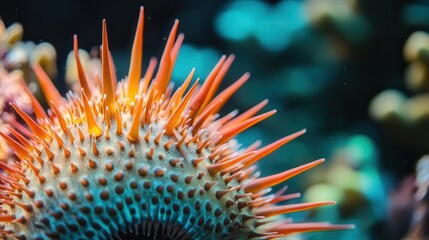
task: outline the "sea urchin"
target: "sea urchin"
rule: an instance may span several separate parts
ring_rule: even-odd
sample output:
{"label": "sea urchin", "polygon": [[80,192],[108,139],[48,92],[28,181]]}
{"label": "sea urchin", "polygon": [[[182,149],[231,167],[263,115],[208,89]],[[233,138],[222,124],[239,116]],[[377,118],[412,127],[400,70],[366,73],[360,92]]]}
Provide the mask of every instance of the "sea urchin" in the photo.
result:
{"label": "sea urchin", "polygon": [[132,53],[128,77],[116,83],[113,62],[109,51],[106,24],[103,20],[102,51],[102,72],[100,77],[96,74],[86,74],[79,60],[77,38],[73,39],[81,93],[68,92],[66,99],[62,98],[40,66],[35,65],[34,69],[50,107],[48,115],[30,93],[36,118],[32,118],[15,105],[11,104],[27,125],[17,125],[7,133],[0,133],[14,151],[18,159],[0,163],[0,236],[5,239],[129,239],[136,234],[142,239],[271,239],[295,233],[325,230],[348,229],[351,225],[333,225],[326,223],[294,223],[289,220],[280,220],[274,216],[332,204],[328,202],[274,205],[279,202],[298,197],[299,193],[283,195],[284,189],[275,194],[267,195],[271,187],[323,162],[322,159],[270,176],[260,178],[256,172],[255,163],[286,143],[303,134],[304,129],[261,148],[257,143],[243,150],[234,139],[236,135],[275,113],[271,111],[256,116],[268,101],[264,101],[238,116],[230,114],[220,118],[217,113],[235,91],[243,85],[249,77],[247,73],[219,94],[215,94],[234,57],[222,57],[202,85],[196,80],[190,87],[194,72],[192,71],[182,85],[175,92],[169,83],[177,55],[183,40],[183,34],[177,35],[178,21],[175,22],[167,41],[156,75],[152,78],[157,60],[152,59],[145,74],[141,80],[142,49],[144,12],[141,7]]}

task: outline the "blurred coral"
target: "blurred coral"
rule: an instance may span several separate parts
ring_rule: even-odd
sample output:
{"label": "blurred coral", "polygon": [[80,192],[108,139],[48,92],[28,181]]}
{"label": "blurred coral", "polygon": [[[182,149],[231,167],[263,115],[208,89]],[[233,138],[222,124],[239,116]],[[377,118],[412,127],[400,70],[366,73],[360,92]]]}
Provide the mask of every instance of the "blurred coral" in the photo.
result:
{"label": "blurred coral", "polygon": [[[328,210],[314,211],[318,218],[322,218],[329,215],[331,219],[352,219],[361,231],[354,236],[357,240],[369,235],[369,228],[377,221],[384,218],[386,211],[384,203],[386,202],[385,191],[378,168],[378,156],[376,147],[372,140],[366,136],[362,135],[351,135],[353,136],[338,137],[332,149],[331,161],[322,169],[317,173],[310,177],[311,186],[305,191],[304,198],[308,201],[318,201],[329,198],[335,200],[339,206],[338,208],[332,208]],[[350,239],[350,235],[345,236],[339,234],[335,239]]]}
{"label": "blurred coral", "polygon": [[399,186],[390,193],[389,216],[389,227],[392,237],[399,236],[404,236],[404,239],[425,239],[429,238],[429,193],[428,189],[429,185],[429,155],[424,155],[418,162],[416,168],[416,177],[410,176],[403,179]]}
{"label": "blurred coral", "polygon": [[[23,28],[20,23],[15,23],[6,28],[3,22],[0,19],[0,64],[4,69],[5,71],[10,72],[16,70],[20,70],[23,78],[33,94],[34,93],[38,98],[40,95],[40,87],[32,69],[32,66],[37,63],[41,65],[42,67],[51,78],[55,77],[57,73],[57,69],[56,60],[57,56],[56,51],[51,44],[44,42],[37,44],[33,42],[22,42],[23,32]],[[41,101],[44,98],[40,98]]]}
{"label": "blurred coral", "polygon": [[[429,147],[426,143],[428,139],[427,133],[429,130],[429,99],[429,35],[421,31],[417,31],[410,35],[405,43],[403,52],[405,60],[409,62],[408,67],[405,72],[405,84],[410,92],[415,94],[408,96],[398,89],[388,89],[384,90],[374,97],[370,104],[369,109],[370,116],[376,121],[382,123],[393,137],[403,145],[408,145],[417,146],[425,151],[429,151]],[[407,141],[411,138],[416,141]]]}
{"label": "blurred coral", "polygon": [[415,184],[417,188],[417,192],[415,194],[415,201],[411,201],[415,203],[414,210],[411,221],[409,232],[407,235],[408,238],[415,239],[420,239],[429,238],[429,175],[429,155],[425,155],[418,161],[416,169],[416,179]]}
{"label": "blurred coral", "polygon": [[410,63],[406,71],[405,78],[407,86],[410,90],[414,91],[422,91],[429,90],[429,36],[426,32],[420,31],[416,31],[410,36],[405,44],[404,49],[404,58]]}
{"label": "blurred coral", "polygon": [[304,2],[308,14],[309,22],[316,27],[324,32],[329,38],[333,45],[332,49],[337,51],[336,52],[339,56],[346,57],[350,55],[351,48],[357,44],[362,43],[367,40],[370,35],[371,31],[369,23],[359,11],[359,5],[357,0],[308,0]]}

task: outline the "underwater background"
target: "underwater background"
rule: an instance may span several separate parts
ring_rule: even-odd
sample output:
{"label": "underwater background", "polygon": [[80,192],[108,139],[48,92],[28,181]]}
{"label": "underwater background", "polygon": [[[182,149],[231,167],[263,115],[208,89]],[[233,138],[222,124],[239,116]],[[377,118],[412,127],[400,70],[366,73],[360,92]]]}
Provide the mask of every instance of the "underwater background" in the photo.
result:
{"label": "underwater background", "polygon": [[252,77],[222,111],[224,115],[237,108],[241,112],[266,98],[270,101],[267,108],[278,110],[276,115],[238,136],[239,141],[246,147],[255,139],[260,139],[264,145],[306,127],[306,134],[270,155],[260,165],[263,175],[275,174],[280,169],[291,168],[322,157],[328,159],[324,164],[287,182],[290,192],[302,192],[304,201],[335,200],[339,204],[310,212],[291,214],[294,219],[351,223],[356,224],[356,229],[348,231],[302,234],[288,239],[418,239],[411,236],[428,234],[424,225],[429,221],[419,220],[418,215],[427,216],[429,175],[428,159],[423,157],[429,153],[429,13],[429,0],[282,0],[166,1],[83,1],[62,0],[20,1],[2,0],[0,4],[0,16],[6,27],[19,22],[23,27],[22,45],[9,52],[10,68],[19,67],[32,56],[21,55],[31,48],[44,42],[52,44],[55,48],[52,70],[56,86],[64,93],[70,87],[66,86],[68,53],[72,50],[73,34],[78,34],[80,47],[90,52],[101,42],[101,19],[108,19],[110,46],[116,65],[117,76],[126,76],[129,60],[129,54],[139,7],[144,5],[146,14],[144,53],[147,67],[149,56],[159,57],[174,19],[180,19],[180,32],[185,33],[185,42],[180,52],[173,76],[176,85],[180,85],[192,68],[196,66],[196,76],[204,78],[222,54],[235,53],[236,59],[221,88],[229,85],[243,73],[249,71]]}

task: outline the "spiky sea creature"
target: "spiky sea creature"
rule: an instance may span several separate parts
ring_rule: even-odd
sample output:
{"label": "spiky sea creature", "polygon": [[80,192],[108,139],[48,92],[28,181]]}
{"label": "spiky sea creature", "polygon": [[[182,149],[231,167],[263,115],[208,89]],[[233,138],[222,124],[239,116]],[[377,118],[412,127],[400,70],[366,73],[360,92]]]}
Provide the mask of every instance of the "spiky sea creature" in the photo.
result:
{"label": "spiky sea creature", "polygon": [[12,135],[0,134],[14,150],[19,160],[8,163],[0,163],[1,171],[0,200],[0,235],[6,239],[110,239],[114,238],[137,239],[133,234],[139,234],[138,239],[271,239],[294,233],[324,230],[345,229],[350,225],[333,225],[326,223],[294,223],[288,220],[276,220],[270,217],[332,204],[328,202],[274,205],[279,202],[298,197],[298,194],[283,195],[284,190],[269,196],[270,187],[280,183],[323,162],[322,159],[271,176],[258,178],[254,164],[284,144],[303,134],[304,130],[290,135],[262,148],[255,144],[245,149],[241,149],[233,137],[246,129],[272,115],[275,110],[254,116],[268,101],[264,101],[240,115],[229,114],[220,118],[217,112],[250,76],[246,74],[219,94],[214,94],[235,57],[222,57],[202,85],[196,80],[188,90],[194,71],[174,93],[169,83],[177,55],[183,40],[183,34],[177,36],[178,20],[174,24],[170,34],[156,74],[152,81],[156,60],[151,60],[145,75],[141,80],[143,28],[143,9],[141,9],[131,57],[129,74],[125,80],[116,83],[112,58],[109,52],[106,24],[103,20],[102,69],[101,78],[96,75],[87,75],[80,64],[76,36],[74,43],[81,93],[68,93],[67,99],[63,99],[39,65],[33,66],[50,105],[50,110],[47,115],[35,98],[31,98],[37,120],[32,119],[16,105],[12,105],[28,126],[28,130],[11,130]]}

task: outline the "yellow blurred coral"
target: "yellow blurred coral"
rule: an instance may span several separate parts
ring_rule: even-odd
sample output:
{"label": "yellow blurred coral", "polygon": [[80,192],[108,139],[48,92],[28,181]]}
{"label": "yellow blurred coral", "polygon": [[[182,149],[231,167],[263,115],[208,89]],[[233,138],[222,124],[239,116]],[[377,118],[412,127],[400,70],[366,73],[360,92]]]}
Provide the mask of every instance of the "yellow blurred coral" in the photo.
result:
{"label": "yellow blurred coral", "polygon": [[405,73],[405,83],[409,90],[416,93],[409,97],[397,90],[391,89],[387,89],[380,93],[371,101],[369,109],[370,115],[373,119],[379,122],[387,122],[395,124],[400,128],[417,126],[425,122],[429,122],[429,93],[429,34],[421,31],[417,31],[410,35],[405,44],[403,52],[405,60],[410,63]]}
{"label": "yellow blurred coral", "polygon": [[18,23],[14,23],[6,28],[4,23],[0,20],[0,57],[0,65],[5,71],[10,72],[15,70],[19,70],[23,73],[23,78],[29,87],[33,94],[41,100],[43,99],[40,94],[40,88],[34,74],[32,67],[36,63],[40,65],[51,78],[55,77],[57,73],[57,67],[56,62],[57,56],[56,51],[51,44],[44,42],[37,44],[30,42],[24,42],[22,38],[23,36],[23,27]]}

